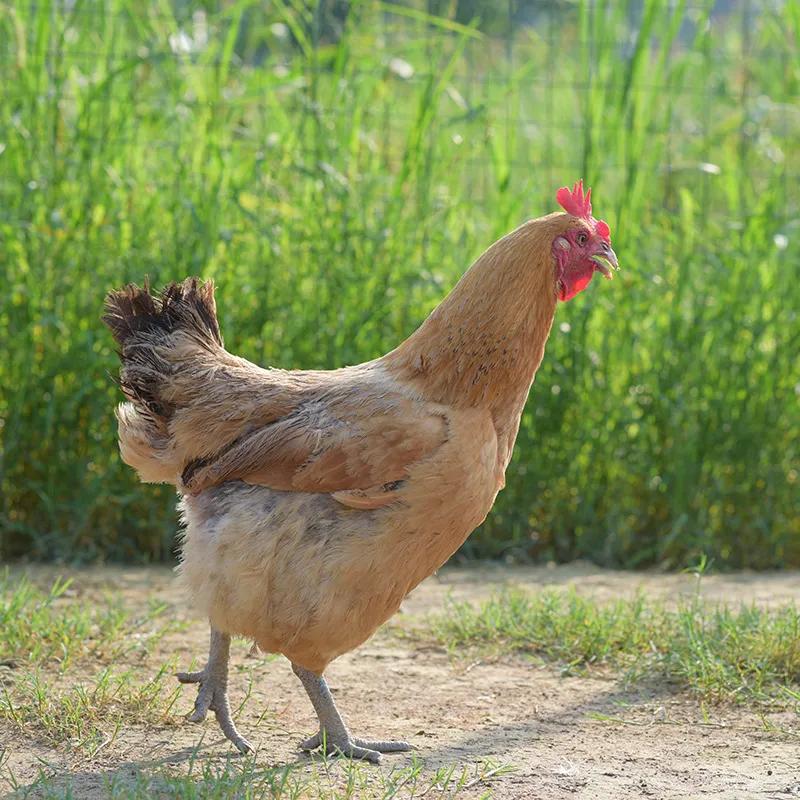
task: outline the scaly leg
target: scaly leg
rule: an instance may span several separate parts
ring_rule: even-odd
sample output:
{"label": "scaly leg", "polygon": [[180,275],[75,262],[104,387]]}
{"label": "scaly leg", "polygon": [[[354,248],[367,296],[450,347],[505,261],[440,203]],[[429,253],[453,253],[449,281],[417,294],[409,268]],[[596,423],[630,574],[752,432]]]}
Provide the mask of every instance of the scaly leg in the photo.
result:
{"label": "scaly leg", "polygon": [[374,763],[380,763],[382,753],[408,751],[413,747],[405,741],[372,741],[351,737],[337,709],[324,677],[313,673],[293,663],[291,667],[302,683],[319,718],[320,731],[300,744],[301,749],[310,751],[320,747],[324,743],[328,754],[341,754],[351,758],[367,760]]}
{"label": "scaly leg", "polygon": [[242,754],[254,750],[249,742],[239,734],[232,719],[227,693],[228,671],[230,637],[211,627],[211,632],[208,662],[203,670],[196,672],[180,672],[175,675],[181,683],[198,683],[199,687],[193,714],[188,717],[189,721],[198,723],[205,720],[208,710],[214,711],[218,723],[223,733],[236,747]]}

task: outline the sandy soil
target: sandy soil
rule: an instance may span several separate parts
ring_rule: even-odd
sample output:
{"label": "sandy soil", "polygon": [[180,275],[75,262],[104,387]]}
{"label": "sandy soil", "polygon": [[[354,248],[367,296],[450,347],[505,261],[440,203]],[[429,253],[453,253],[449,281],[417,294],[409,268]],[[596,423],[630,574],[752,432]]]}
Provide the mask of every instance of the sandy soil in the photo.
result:
{"label": "sandy soil", "polygon": [[[427,771],[448,764],[475,764],[487,758],[513,765],[516,770],[457,796],[517,799],[607,798],[611,800],[701,798],[733,800],[800,797],[799,719],[792,711],[762,715],[730,706],[702,709],[695,699],[657,687],[625,689],[610,675],[561,676],[555,668],[516,657],[487,662],[451,658],[439,648],[418,645],[383,632],[358,651],[332,664],[327,677],[351,729],[360,736],[407,738],[414,743]],[[178,725],[128,727],[90,761],[63,748],[53,749],[0,726],[0,745],[8,749],[8,763],[22,787],[33,782],[44,760],[60,774],[71,774],[77,798],[102,798],[105,778],[185,762],[204,733],[201,758],[222,763],[232,750],[210,720],[200,727],[179,720],[193,706],[194,687],[185,687],[176,713]],[[607,571],[581,564],[555,568],[450,568],[423,583],[404,604],[404,621],[440,607],[446,596],[477,600],[503,585],[576,587],[578,591],[602,598],[625,596],[640,590],[670,601],[698,590],[692,576]],[[238,719],[240,729],[258,748],[257,759],[264,767],[308,760],[295,749],[299,738],[313,731],[315,720],[308,701],[284,659],[249,656],[246,642],[234,645],[230,695],[234,709],[242,701],[250,674],[254,688]],[[191,618],[167,569],[97,569],[75,573],[75,590],[100,596],[106,590],[122,593],[130,604],[142,604],[156,595],[173,605],[176,616]],[[800,599],[800,573],[748,574],[704,577],[699,591],[710,600],[776,605]],[[208,632],[203,621],[193,620],[186,631],[166,639],[160,657],[177,654],[183,667],[204,658]],[[383,770],[410,762],[410,755],[384,756]],[[54,574],[51,569],[33,568],[34,578],[45,581]]]}

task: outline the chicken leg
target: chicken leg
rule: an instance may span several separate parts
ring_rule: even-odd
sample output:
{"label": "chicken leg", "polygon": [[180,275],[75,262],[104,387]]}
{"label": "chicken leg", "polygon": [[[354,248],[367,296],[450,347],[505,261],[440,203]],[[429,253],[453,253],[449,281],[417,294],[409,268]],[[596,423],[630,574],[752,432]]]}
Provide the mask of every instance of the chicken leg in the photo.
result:
{"label": "chicken leg", "polygon": [[293,670],[302,683],[318,716],[320,727],[319,733],[300,743],[301,749],[308,751],[314,750],[324,744],[327,754],[340,754],[351,758],[367,760],[373,763],[381,763],[381,753],[409,751],[413,746],[403,741],[371,741],[352,737],[339,713],[324,677],[316,674],[292,663]]}
{"label": "chicken leg", "polygon": [[209,655],[207,663],[203,670],[195,672],[180,672],[175,675],[181,683],[195,683],[199,685],[194,711],[188,718],[189,721],[198,723],[205,720],[208,710],[214,711],[218,723],[225,737],[231,741],[240,752],[244,754],[252,751],[253,747],[238,732],[232,719],[227,690],[230,637],[211,627]]}

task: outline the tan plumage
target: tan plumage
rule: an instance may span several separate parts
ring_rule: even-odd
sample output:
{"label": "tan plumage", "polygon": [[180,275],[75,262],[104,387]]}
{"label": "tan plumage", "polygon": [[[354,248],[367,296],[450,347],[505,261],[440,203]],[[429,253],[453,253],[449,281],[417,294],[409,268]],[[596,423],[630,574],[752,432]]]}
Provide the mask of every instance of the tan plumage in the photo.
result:
{"label": "tan plumage", "polygon": [[121,345],[121,384],[128,400],[118,410],[121,456],[146,481],[171,482],[179,489],[185,529],[180,572],[195,602],[218,631],[252,637],[264,651],[283,652],[293,663],[320,676],[330,661],[361,643],[395,612],[407,593],[446,561],[487,514],[503,484],[525,400],[542,356],[555,311],[557,294],[553,239],[566,231],[589,227],[587,221],[560,212],[524,224],[488,249],[415,333],[394,350],[378,360],[332,371],[288,371],[261,368],[226,352],[217,327],[212,286],[193,279],[166,289],[160,300],[133,286],[108,295],[106,320]]}

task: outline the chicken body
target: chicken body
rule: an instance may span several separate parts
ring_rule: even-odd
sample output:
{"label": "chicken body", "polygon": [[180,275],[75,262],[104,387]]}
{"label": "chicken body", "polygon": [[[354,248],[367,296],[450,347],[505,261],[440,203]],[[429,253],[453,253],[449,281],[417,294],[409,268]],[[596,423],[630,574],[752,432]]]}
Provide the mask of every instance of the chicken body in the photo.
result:
{"label": "chicken body", "polygon": [[574,273],[583,288],[594,267],[579,264],[600,254],[616,263],[612,250],[596,236],[590,220],[560,213],[528,222],[490,247],[417,331],[390,354],[371,362],[325,373],[263,369],[225,352],[217,325],[212,286],[192,280],[168,288],[159,300],[134,286],[109,295],[105,320],[122,346],[121,384],[128,399],[118,412],[122,456],[145,480],[173,482],[179,490],[185,528],[180,573],[196,606],[212,623],[212,649],[206,670],[178,677],[201,685],[194,719],[213,708],[226,735],[243,750],[249,746],[234,729],[226,703],[228,636],[251,636],[263,651],[285,653],[306,688],[320,719],[320,733],[304,744],[313,748],[327,739],[328,748],[377,761],[377,750],[407,749],[406,743],[363,742],[348,735],[321,675],[332,660],[362,643],[397,610],[409,591],[443,564],[487,515],[504,481],[523,407],[543,353],[559,294]]}
{"label": "chicken body", "polygon": [[217,629],[252,637],[264,652],[280,652],[296,663],[320,675],[331,660],[362,643],[397,610],[409,591],[444,563],[486,516],[499,489],[504,465],[498,462],[496,434],[489,415],[475,409],[449,410],[436,407],[448,436],[436,453],[410,466],[404,484],[393,491],[393,502],[375,509],[354,509],[326,493],[279,491],[234,480],[182,499],[181,504],[186,525],[181,573],[196,602]]}

